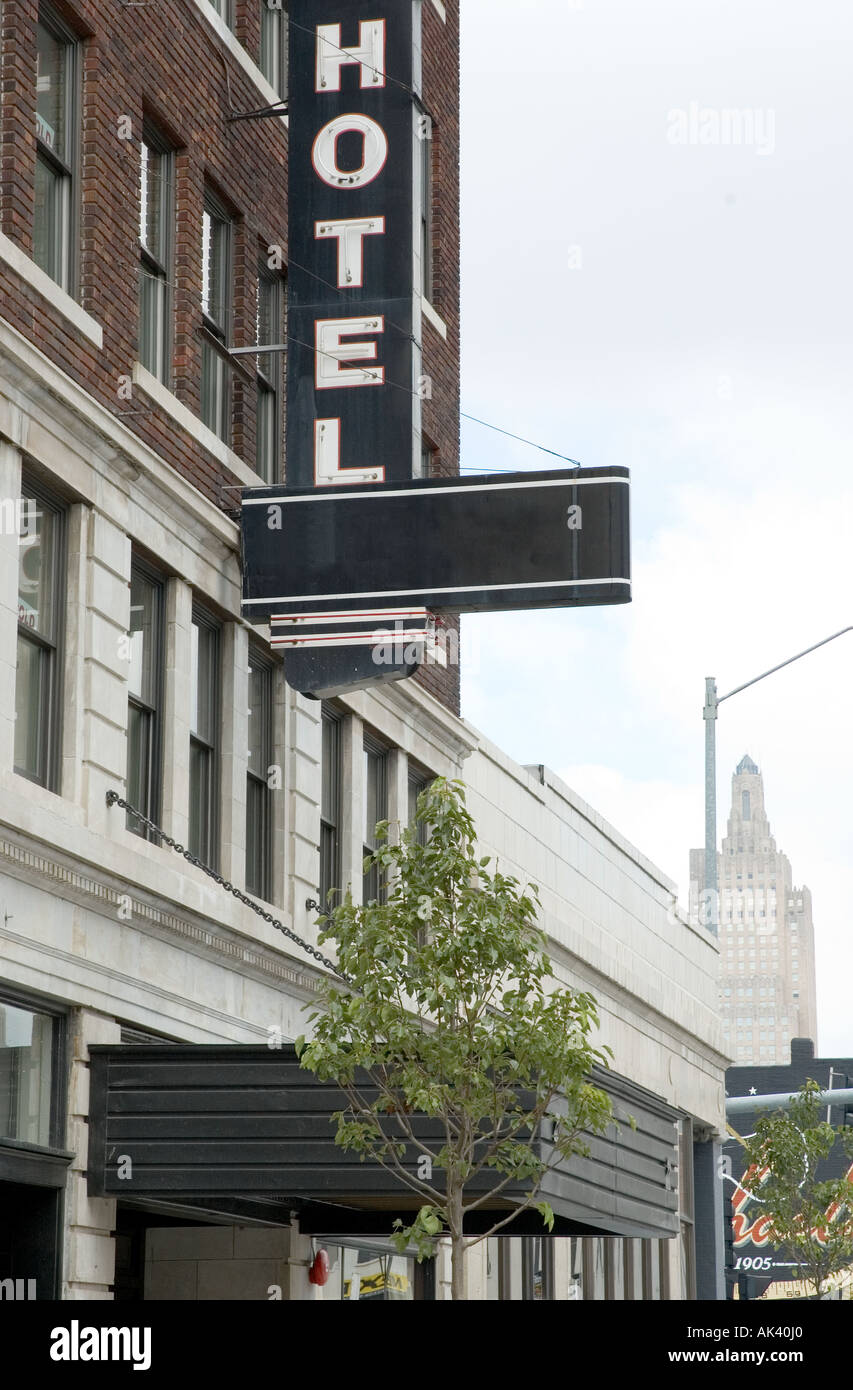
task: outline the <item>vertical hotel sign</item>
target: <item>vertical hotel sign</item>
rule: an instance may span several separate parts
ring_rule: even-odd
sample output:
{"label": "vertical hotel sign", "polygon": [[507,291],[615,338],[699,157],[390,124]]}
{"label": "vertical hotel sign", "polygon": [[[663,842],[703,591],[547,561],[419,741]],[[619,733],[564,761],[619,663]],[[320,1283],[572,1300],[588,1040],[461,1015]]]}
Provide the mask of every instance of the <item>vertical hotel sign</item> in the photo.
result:
{"label": "vertical hotel sign", "polygon": [[413,6],[409,0],[290,0],[287,439],[286,487],[336,488],[412,478],[415,397],[413,390]]}
{"label": "vertical hotel sign", "polygon": [[[289,58],[288,312],[286,488],[314,488],[325,491],[412,479],[415,414],[413,322],[414,270],[414,5],[408,0],[291,0]],[[409,676],[417,666],[402,660],[376,661],[374,651],[364,647],[290,652],[286,662],[287,681],[305,693],[320,697]]]}

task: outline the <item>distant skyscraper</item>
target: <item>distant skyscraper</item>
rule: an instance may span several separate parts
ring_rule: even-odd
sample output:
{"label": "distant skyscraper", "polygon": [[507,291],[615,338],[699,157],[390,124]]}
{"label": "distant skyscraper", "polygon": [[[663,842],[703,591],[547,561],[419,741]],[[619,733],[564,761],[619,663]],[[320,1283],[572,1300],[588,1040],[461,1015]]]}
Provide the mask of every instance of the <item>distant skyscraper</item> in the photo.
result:
{"label": "distant skyscraper", "polygon": [[[732,804],[721,852],[717,855],[720,897],[720,1004],[729,1054],[739,1065],[789,1062],[792,1037],[809,1037],[817,1046],[817,1014],[811,893],[807,887],[793,887],[790,861],[776,846],[765,811],[763,777],[748,754],[741,759],[732,778]],[[704,849],[690,851],[690,918],[698,920],[704,873]]]}

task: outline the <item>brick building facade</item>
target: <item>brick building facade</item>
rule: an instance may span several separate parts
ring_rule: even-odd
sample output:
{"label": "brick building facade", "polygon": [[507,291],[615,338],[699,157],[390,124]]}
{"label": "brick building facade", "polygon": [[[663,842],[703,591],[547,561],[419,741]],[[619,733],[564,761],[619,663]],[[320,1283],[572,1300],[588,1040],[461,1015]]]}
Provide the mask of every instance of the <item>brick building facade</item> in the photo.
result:
{"label": "brick building facade", "polygon": [[[39,6],[38,0],[13,0],[3,6],[2,69],[3,98],[0,280],[5,320],[172,468],[224,512],[233,514],[241,485],[280,481],[284,420],[281,355],[265,359],[265,376],[274,378],[276,456],[272,466],[257,474],[260,380],[251,357],[224,362],[220,346],[247,347],[259,341],[259,279],[284,281],[287,265],[287,116],[233,119],[282,101],[262,71],[261,20],[266,0],[235,0],[231,28],[221,16],[229,7],[209,0],[117,7],[105,26],[102,5]],[[423,99],[433,130],[430,225],[432,247],[431,300],[423,316],[422,367],[431,384],[422,408],[431,472],[453,474],[459,467],[459,341],[458,6],[426,4],[423,20]],[[42,269],[34,242],[46,236],[36,167],[54,153],[64,199],[63,264],[56,275]],[[143,143],[158,159],[148,181],[172,213],[155,256],[141,255],[140,201]],[[162,278],[165,348],[158,371],[146,368],[140,337],[140,291]],[[203,239],[208,204],[224,224],[223,324],[206,297]],[[219,354],[226,383],[222,428],[204,422],[204,351]],[[61,87],[62,122],[55,128],[38,110],[39,31],[42,35],[43,78]],[[458,667],[425,669],[417,679],[458,712]],[[273,295],[277,321],[266,325],[271,341],[285,338],[283,292]],[[268,10],[286,33],[286,10]]]}

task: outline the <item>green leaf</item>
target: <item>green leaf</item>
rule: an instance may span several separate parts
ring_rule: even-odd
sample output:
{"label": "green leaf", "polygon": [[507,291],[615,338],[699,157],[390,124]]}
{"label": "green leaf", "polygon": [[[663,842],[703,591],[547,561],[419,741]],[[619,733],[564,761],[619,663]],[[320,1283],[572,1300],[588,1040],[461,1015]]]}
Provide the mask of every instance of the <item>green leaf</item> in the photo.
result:
{"label": "green leaf", "polygon": [[549,1232],[553,1231],[555,1216],[553,1210],[549,1204],[545,1201],[536,1204],[536,1209],[542,1215],[545,1226]]}

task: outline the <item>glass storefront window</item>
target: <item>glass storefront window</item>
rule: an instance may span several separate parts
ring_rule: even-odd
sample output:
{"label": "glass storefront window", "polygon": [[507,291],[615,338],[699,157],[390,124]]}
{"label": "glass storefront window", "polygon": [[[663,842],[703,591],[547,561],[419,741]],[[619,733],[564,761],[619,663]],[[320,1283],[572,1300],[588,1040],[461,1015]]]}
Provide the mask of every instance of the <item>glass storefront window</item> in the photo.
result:
{"label": "glass storefront window", "polygon": [[333,1301],[356,1300],[365,1301],[415,1301],[415,1260],[411,1258],[372,1248],[361,1248],[337,1245],[324,1245],[330,1260],[330,1277],[322,1290],[322,1299]]}
{"label": "glass storefront window", "polygon": [[55,1022],[51,1017],[0,1001],[0,1139],[12,1139],[45,1146],[51,1143],[51,1097],[53,1033]]}

